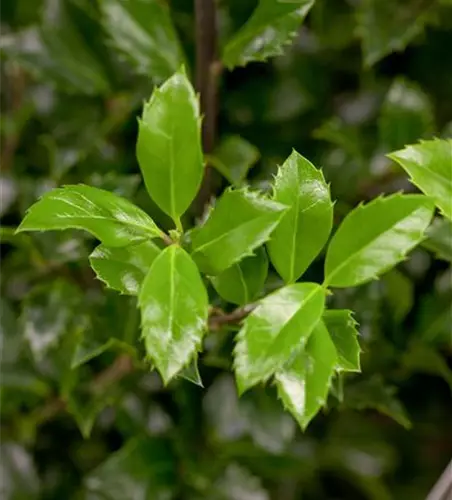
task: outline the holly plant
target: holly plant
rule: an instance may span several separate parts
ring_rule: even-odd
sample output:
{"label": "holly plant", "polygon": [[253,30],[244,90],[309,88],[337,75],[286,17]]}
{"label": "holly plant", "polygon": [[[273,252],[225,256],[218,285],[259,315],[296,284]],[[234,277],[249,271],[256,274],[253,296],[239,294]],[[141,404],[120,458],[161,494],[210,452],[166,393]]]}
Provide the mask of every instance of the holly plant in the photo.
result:
{"label": "holly plant", "polygon": [[[144,106],[139,122],[136,155],[148,194],[159,208],[172,219],[175,228],[166,233],[138,206],[112,192],[82,184],[59,187],[48,192],[30,208],[17,231],[63,230],[71,228],[87,230],[101,242],[90,255],[90,263],[97,276],[106,286],[123,294],[136,296],[141,316],[141,337],[149,367],[159,372],[166,385],[180,375],[201,384],[196,365],[203,361],[203,343],[209,340],[209,331],[234,331],[231,368],[240,395],[260,384],[274,384],[281,402],[304,429],[324,404],[333,381],[343,372],[360,372],[358,329],[351,310],[328,308],[329,298],[337,288],[355,287],[376,279],[405,259],[408,253],[422,241],[432,219],[436,204],[446,217],[452,218],[452,187],[450,177],[452,141],[438,140],[425,141],[389,155],[403,167],[425,194],[397,193],[376,198],[351,210],[333,232],[334,204],[323,172],[294,149],[279,167],[269,193],[250,188],[231,171],[224,174],[235,182],[210,204],[201,220],[196,219],[191,208],[201,186],[206,167],[201,142],[201,118],[198,98],[183,67],[155,90]],[[324,280],[320,283],[302,280],[309,267],[325,249]],[[267,277],[270,264],[277,271],[281,281],[269,283]],[[225,61],[233,60],[235,52],[231,46]]]}

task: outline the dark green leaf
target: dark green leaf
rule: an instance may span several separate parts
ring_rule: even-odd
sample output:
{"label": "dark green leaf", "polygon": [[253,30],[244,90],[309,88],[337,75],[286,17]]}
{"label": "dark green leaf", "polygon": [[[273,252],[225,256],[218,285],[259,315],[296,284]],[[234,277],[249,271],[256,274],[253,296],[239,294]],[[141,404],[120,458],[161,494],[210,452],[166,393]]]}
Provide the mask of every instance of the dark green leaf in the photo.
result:
{"label": "dark green leaf", "polygon": [[0,467],[2,482],[0,491],[3,500],[33,500],[39,498],[40,480],[31,456],[25,448],[16,443],[3,440],[0,449]]}
{"label": "dark green leaf", "polygon": [[160,236],[161,232],[149,216],[136,206],[127,200],[107,191],[84,185],[72,185],[52,190],[46,194],[30,208],[17,231],[32,231],[59,230],[71,228],[87,230],[109,247],[116,247],[125,246],[135,242]]}
{"label": "dark green leaf", "polygon": [[240,136],[234,135],[223,139],[220,144],[211,157],[209,157],[209,161],[233,186],[240,187],[246,177],[249,170],[258,160],[260,155],[258,149]]}
{"label": "dark green leaf", "polygon": [[371,66],[387,55],[394,51],[401,51],[417,36],[422,33],[425,25],[431,16],[431,11],[434,6],[435,2],[424,2],[420,1],[412,4],[404,0],[395,0],[391,2],[376,0],[365,0],[360,3],[357,16],[358,32],[362,41],[362,48],[364,56],[364,61],[367,66]]}
{"label": "dark green leaf", "polygon": [[284,46],[288,44],[294,39],[303,20],[314,3],[314,0],[293,0],[289,1],[271,0],[259,0],[258,5],[246,23],[228,42],[223,50],[222,61],[230,69],[237,66],[243,66],[252,61],[264,61],[270,57],[282,54]]}
{"label": "dark green leaf", "polygon": [[89,257],[90,263],[96,273],[98,278],[105,283],[108,287],[119,291],[124,294],[137,295],[141,285],[153,262],[160,252],[160,248],[155,245],[152,241],[145,241],[145,242],[125,247],[115,248],[110,248],[104,245],[99,245]]}
{"label": "dark green leaf", "polygon": [[335,346],[332,341],[324,323],[322,321],[317,324],[304,347],[283,369],[276,373],[275,378],[279,396],[285,407],[295,418],[304,431],[309,423],[325,403],[333,374],[338,363],[338,359]]}
{"label": "dark green leaf", "polygon": [[200,129],[201,122],[198,99],[185,73],[181,70],[170,78],[159,88],[155,89],[149,101],[145,103],[141,119],[139,121],[139,131],[137,143],[137,157],[148,192],[157,205],[178,224],[179,218],[187,209],[197,193],[203,174],[203,160],[201,148]]}
{"label": "dark green leaf", "polygon": [[452,262],[452,222],[444,218],[445,219],[437,217],[426,231],[427,239],[422,242],[422,246],[435,254],[436,258]]}
{"label": "dark green leaf", "polygon": [[357,338],[359,334],[357,330],[357,324],[353,317],[352,311],[348,310],[326,310],[323,315],[323,322],[333,342],[337,352],[337,363],[336,368],[338,371],[357,372],[361,371],[360,364],[360,347]]}
{"label": "dark green leaf", "polygon": [[319,253],[327,241],[332,227],[333,209],[328,187],[321,171],[317,170],[311,163],[294,150],[289,157],[280,168],[274,182],[274,200],[284,204],[290,207],[273,233],[267,245],[271,261],[278,272],[287,283],[295,282],[303,273]]}
{"label": "dark green leaf", "polygon": [[206,290],[196,266],[188,254],[180,247],[172,245],[161,252],[159,256],[155,259],[141,287],[139,298],[139,303],[142,319],[142,335],[148,355],[162,376],[166,384],[191,360],[193,356],[200,348],[203,335],[205,331],[208,312],[208,299]]}
{"label": "dark green leaf", "polygon": [[402,150],[394,152],[388,155],[392,159],[401,165],[404,170],[410,175],[410,181],[428,196],[432,198],[445,216],[452,220],[452,139],[445,140],[435,139],[430,141],[422,141],[418,144],[409,146]]}
{"label": "dark green leaf", "polygon": [[170,77],[183,64],[183,56],[176,31],[173,26],[169,11],[169,6],[158,0],[101,0],[100,4],[103,16],[103,23],[112,43],[135,68],[140,73],[155,80],[160,81]]}
{"label": "dark green leaf", "polygon": [[247,256],[252,255],[253,250],[263,244],[268,238],[277,225],[286,208],[281,204],[268,199],[256,193],[245,189],[235,190],[228,189],[217,202],[204,225],[193,230],[191,234],[192,248],[192,256],[202,271],[208,274],[215,275],[220,273]]}
{"label": "dark green leaf", "polygon": [[387,197],[380,197],[365,205],[360,205],[347,215],[334,235],[328,247],[325,265],[325,282],[331,287],[347,287],[359,285],[376,278],[404,259],[407,253],[422,241],[424,233],[429,224],[433,214],[433,208],[428,198],[421,195],[409,195],[395,194]]}
{"label": "dark green leaf", "polygon": [[212,278],[211,281],[218,294],[226,301],[239,305],[245,305],[253,301],[262,290],[268,273],[268,261],[266,253],[262,247],[256,251],[256,255],[244,258],[243,260],[227,269],[219,275]]}
{"label": "dark green leaf", "polygon": [[237,336],[237,341],[234,352],[234,366],[239,392],[242,393],[260,382],[264,382],[287,362],[291,356],[303,347],[320,318],[323,312],[325,297],[325,291],[319,285],[312,283],[301,283],[287,286],[262,299],[257,307],[246,319],[242,328]]}
{"label": "dark green leaf", "polygon": [[385,385],[380,376],[375,376],[368,380],[361,381],[345,388],[344,406],[358,410],[371,409],[375,409],[391,418],[407,429],[411,427],[411,423],[402,404],[395,395],[396,389],[391,386]]}
{"label": "dark green leaf", "polygon": [[397,269],[393,269],[383,277],[383,281],[387,299],[387,306],[391,309],[393,318],[396,323],[400,323],[410,311],[413,305],[414,299],[414,293],[413,284],[411,280],[399,271]]}
{"label": "dark green leaf", "polygon": [[379,132],[380,140],[386,151],[392,151],[396,149],[401,148],[431,133],[434,120],[432,105],[429,100],[428,96],[415,84],[400,78],[394,81],[389,90],[384,101],[379,122]]}

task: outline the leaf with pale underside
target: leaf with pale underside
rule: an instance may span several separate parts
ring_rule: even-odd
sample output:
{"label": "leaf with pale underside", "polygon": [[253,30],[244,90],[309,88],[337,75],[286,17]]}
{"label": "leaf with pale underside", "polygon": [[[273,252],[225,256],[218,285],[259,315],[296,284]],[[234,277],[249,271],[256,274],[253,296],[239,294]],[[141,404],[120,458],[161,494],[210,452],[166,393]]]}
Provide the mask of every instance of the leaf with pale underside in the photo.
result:
{"label": "leaf with pale underside", "polygon": [[92,253],[89,258],[91,266],[96,273],[97,277],[107,285],[107,287],[117,290],[124,294],[137,295],[141,285],[151,265],[160,252],[160,248],[156,244],[151,241],[146,241],[138,244],[117,248],[111,248],[104,245],[99,245]]}
{"label": "leaf with pale underside", "polygon": [[200,348],[202,339],[205,331],[208,313],[208,299],[206,290],[196,266],[189,255],[180,247],[173,245],[164,249],[154,261],[142,285],[139,296],[139,306],[141,311],[142,337],[144,341],[147,354],[161,375],[166,384],[189,363]]}
{"label": "leaf with pale underside", "polygon": [[100,0],[103,24],[110,38],[112,44],[135,68],[137,72],[158,81],[168,78],[178,69],[183,62],[183,53],[171,19],[168,5],[159,0]]}
{"label": "leaf with pale underside", "polygon": [[350,287],[362,284],[376,278],[403,260],[408,252],[421,242],[432,217],[433,213],[433,205],[429,199],[422,195],[403,195],[398,193],[387,197],[380,197],[365,205],[360,205],[350,212],[345,218],[334,235],[328,247],[325,265],[325,284],[334,287]]}
{"label": "leaf with pale underside", "polygon": [[139,129],[136,149],[137,157],[148,193],[157,205],[175,221],[185,212],[196,195],[201,182],[204,168],[201,147],[199,102],[192,86],[185,73],[181,70],[168,79],[161,87],[155,89],[149,101],[145,103],[141,119],[139,119]]}
{"label": "leaf with pale underside", "polygon": [[327,241],[332,227],[333,215],[333,208],[328,187],[321,171],[317,169],[307,160],[294,150],[280,168],[274,182],[274,200],[291,207],[284,215],[267,244],[271,261],[274,266],[286,283],[294,282],[300,277],[319,253]]}
{"label": "leaf with pale underside", "polygon": [[252,254],[254,249],[262,245],[268,238],[279,222],[287,207],[248,189],[234,190],[228,189],[221,197],[211,211],[205,224],[193,230],[191,234],[192,250],[192,257],[203,272],[212,275],[217,275],[224,271],[240,260]]}
{"label": "leaf with pale underside", "polygon": [[399,151],[393,152],[388,155],[391,159],[397,162],[410,176],[410,181],[428,196],[432,198],[441,211],[448,219],[452,220],[452,139],[435,139],[428,141],[422,141],[418,144],[409,146]]}
{"label": "leaf with pale underside", "polygon": [[284,287],[261,300],[258,306],[245,320],[242,328],[238,334],[234,354],[234,366],[239,392],[242,393],[260,382],[264,382],[272,375],[283,367],[293,354],[302,348],[320,319],[324,308],[325,292],[320,286],[314,283],[299,283]]}
{"label": "leaf with pale underside", "polygon": [[335,367],[337,371],[357,372],[361,372],[360,363],[360,347],[357,338],[359,334],[356,328],[358,323],[354,320],[352,311],[348,310],[326,310],[323,315],[323,321],[337,352],[337,362]]}
{"label": "leaf with pale underside", "polygon": [[290,1],[272,0],[260,0],[248,21],[242,27],[228,42],[223,50],[222,61],[229,69],[239,66],[243,66],[252,61],[264,61],[268,58],[282,54],[284,46],[288,45],[295,37],[302,22],[314,3],[314,0],[294,0]]}
{"label": "leaf with pale underside", "polygon": [[265,251],[262,247],[257,250],[255,255],[246,258],[227,269],[222,273],[216,276],[211,279],[212,284],[219,295],[226,301],[239,305],[245,305],[253,301],[261,291],[264,285],[268,271],[268,259]]}
{"label": "leaf with pale underside", "polygon": [[333,374],[338,361],[335,346],[323,321],[317,324],[309,338],[306,345],[294,358],[291,362],[275,375],[275,379],[279,397],[288,411],[293,415],[303,430],[307,427],[309,423],[325,403]]}
{"label": "leaf with pale underside", "polygon": [[161,236],[161,232],[150,217],[133,203],[111,192],[85,185],[69,185],[52,190],[43,195],[40,200],[30,207],[16,232],[27,231],[62,230],[71,228],[86,230],[95,236],[104,244],[110,247],[126,246],[132,243]]}

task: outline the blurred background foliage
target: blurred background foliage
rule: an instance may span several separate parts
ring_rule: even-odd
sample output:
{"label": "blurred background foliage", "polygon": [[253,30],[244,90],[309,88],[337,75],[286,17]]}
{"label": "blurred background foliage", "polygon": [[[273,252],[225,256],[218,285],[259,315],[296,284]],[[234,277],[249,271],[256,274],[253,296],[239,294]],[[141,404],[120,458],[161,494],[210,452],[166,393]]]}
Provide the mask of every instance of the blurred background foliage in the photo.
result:
{"label": "blurred background foliage", "polygon": [[[330,305],[354,309],[360,326],[363,373],[336,380],[326,407],[303,434],[282,409],[271,387],[251,391],[238,401],[230,369],[231,330],[220,330],[208,334],[199,367],[204,389],[182,378],[164,389],[158,376],[143,364],[135,300],[108,291],[93,277],[87,258],[95,242],[80,232],[13,235],[27,207],[42,193],[57,185],[81,182],[114,191],[132,199],[168,229],[170,221],[152,204],[143,187],[134,153],[139,109],[154,87],[185,63],[189,74],[194,74],[194,2],[183,0],[4,0],[1,4],[1,317],[1,498],[6,500],[59,499],[119,500],[200,499],[244,500],[347,499],[424,499],[452,455],[450,424],[452,409],[451,278],[452,238],[451,225],[439,219],[430,228],[429,238],[407,261],[378,281],[355,289],[335,292]],[[223,74],[220,84],[218,141],[211,163],[232,183],[246,182],[264,189],[292,147],[322,168],[331,186],[338,221],[359,202],[382,193],[413,189],[402,170],[386,158],[384,154],[425,137],[452,137],[452,3],[448,0],[317,0],[294,43],[269,63],[255,63]],[[244,23],[258,2],[251,0],[218,0],[221,44]],[[309,269],[304,279],[320,282],[323,264],[318,260]],[[279,280],[274,273],[267,283],[269,291]],[[212,293],[214,304],[226,306]],[[186,374],[199,384],[197,373]]]}

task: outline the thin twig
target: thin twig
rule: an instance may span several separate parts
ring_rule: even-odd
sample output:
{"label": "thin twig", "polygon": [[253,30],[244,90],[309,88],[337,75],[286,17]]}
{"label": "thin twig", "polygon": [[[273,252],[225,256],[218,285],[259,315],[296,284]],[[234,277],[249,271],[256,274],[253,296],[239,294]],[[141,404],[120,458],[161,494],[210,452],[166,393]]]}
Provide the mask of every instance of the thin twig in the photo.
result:
{"label": "thin twig", "polygon": [[256,304],[250,304],[236,309],[230,313],[216,314],[212,315],[209,319],[209,330],[216,331],[226,324],[238,324],[254,310]]}

